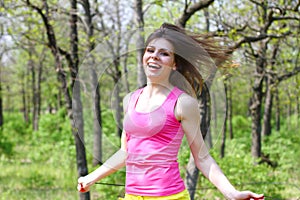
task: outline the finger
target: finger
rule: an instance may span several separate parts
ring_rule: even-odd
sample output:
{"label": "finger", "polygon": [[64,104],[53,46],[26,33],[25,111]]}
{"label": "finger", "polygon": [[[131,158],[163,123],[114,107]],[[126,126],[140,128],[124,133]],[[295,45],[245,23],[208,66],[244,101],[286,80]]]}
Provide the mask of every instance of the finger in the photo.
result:
{"label": "finger", "polygon": [[252,197],[253,200],[264,200],[264,195],[263,195],[259,197]]}
{"label": "finger", "polygon": [[86,192],[86,190],[84,188],[82,183],[79,183],[79,191],[82,192]]}

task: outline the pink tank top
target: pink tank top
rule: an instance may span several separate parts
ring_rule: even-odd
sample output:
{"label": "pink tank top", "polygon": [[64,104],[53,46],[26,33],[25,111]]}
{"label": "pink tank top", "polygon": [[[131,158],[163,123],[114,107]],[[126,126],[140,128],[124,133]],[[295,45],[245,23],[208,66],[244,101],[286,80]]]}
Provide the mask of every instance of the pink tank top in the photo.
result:
{"label": "pink tank top", "polygon": [[124,129],[126,133],[127,141],[127,148],[128,156],[126,162],[126,193],[143,196],[166,196],[178,193],[184,190],[185,188],[184,182],[180,176],[179,167],[177,160],[178,153],[182,140],[184,134],[180,123],[175,117],[174,110],[178,97],[184,92],[175,87],[174,87],[161,106],[149,113],[141,113],[136,111],[135,108],[139,97],[143,90],[143,88],[134,92],[131,97],[124,120]]}

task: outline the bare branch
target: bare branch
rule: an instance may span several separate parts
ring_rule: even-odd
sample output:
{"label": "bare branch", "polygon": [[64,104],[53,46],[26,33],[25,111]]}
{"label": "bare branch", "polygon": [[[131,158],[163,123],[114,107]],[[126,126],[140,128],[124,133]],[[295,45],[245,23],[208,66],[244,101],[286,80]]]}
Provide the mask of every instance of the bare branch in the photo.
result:
{"label": "bare branch", "polygon": [[278,77],[278,81],[280,82],[289,79],[287,78],[291,78],[291,77],[296,75],[296,74],[300,73],[300,66],[296,67],[292,70],[294,71],[289,72]]}
{"label": "bare branch", "polygon": [[185,27],[186,23],[192,16],[194,14],[198,11],[205,8],[209,7],[214,1],[215,0],[203,0],[188,6],[186,6],[182,15],[176,20],[176,24],[182,27]]}

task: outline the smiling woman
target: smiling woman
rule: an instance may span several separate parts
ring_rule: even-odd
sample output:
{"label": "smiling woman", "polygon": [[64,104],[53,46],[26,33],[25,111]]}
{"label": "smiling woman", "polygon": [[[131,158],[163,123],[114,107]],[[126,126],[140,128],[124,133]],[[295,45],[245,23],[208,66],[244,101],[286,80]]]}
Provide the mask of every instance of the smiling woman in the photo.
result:
{"label": "smiling woman", "polygon": [[89,191],[91,185],[126,165],[126,191],[125,200],[143,199],[186,200],[190,198],[180,174],[177,159],[180,146],[184,135],[187,139],[197,167],[227,198],[232,200],[253,199],[263,199],[263,195],[259,195],[249,191],[237,191],[223,173],[215,161],[210,155],[203,140],[200,128],[200,113],[197,100],[194,98],[195,94],[201,92],[202,82],[215,68],[214,61],[219,63],[227,59],[226,53],[211,40],[202,38],[198,35],[189,34],[184,30],[174,25],[164,24],[147,38],[143,59],[144,68],[147,78],[147,85],[125,96],[123,103],[125,115],[123,125],[124,129],[122,134],[120,150],[100,167],[88,175],[78,179],[78,191],[83,192]]}

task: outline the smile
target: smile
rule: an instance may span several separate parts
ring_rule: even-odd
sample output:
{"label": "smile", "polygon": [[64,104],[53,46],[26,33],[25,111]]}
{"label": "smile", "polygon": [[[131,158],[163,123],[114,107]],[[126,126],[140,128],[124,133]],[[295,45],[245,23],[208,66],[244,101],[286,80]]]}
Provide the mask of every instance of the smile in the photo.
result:
{"label": "smile", "polygon": [[149,64],[147,65],[149,68],[156,69],[160,69],[162,67],[158,65]]}

